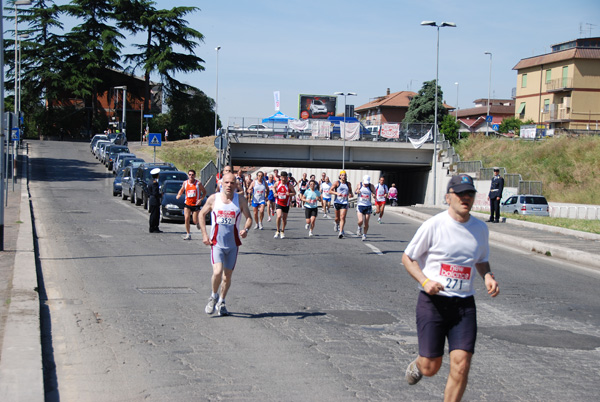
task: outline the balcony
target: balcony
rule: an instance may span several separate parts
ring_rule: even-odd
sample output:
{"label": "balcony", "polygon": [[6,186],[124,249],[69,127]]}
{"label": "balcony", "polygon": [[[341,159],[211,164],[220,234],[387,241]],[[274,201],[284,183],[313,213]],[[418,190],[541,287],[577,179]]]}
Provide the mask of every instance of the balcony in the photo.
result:
{"label": "balcony", "polygon": [[547,111],[543,111],[541,115],[542,117],[542,121],[551,123],[571,121],[571,113],[569,109],[562,107],[558,108],[551,108]]}
{"label": "balcony", "polygon": [[552,80],[546,83],[546,88],[548,92],[552,92],[573,91],[573,78],[566,78],[561,78]]}

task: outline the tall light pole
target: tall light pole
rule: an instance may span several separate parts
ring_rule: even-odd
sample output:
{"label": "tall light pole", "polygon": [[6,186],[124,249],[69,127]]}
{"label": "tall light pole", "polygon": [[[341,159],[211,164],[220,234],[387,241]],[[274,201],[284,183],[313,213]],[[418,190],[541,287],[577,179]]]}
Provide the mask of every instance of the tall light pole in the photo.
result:
{"label": "tall light pole", "polygon": [[455,82],[456,88],[456,102],[455,117],[455,121],[457,121],[458,116],[458,112],[459,106],[458,108],[459,100],[459,83],[457,82]]}
{"label": "tall light pole", "polygon": [[433,179],[434,183],[433,190],[434,205],[437,205],[437,148],[438,126],[438,88],[439,66],[439,27],[456,27],[456,24],[452,22],[443,22],[439,25],[434,21],[424,21],[420,23],[423,26],[433,26],[437,28],[437,37],[436,60],[436,69],[435,92],[434,130],[434,159],[433,157],[434,165],[433,163],[434,175]]}
{"label": "tall light pole", "polygon": [[[215,48],[216,52],[216,85],[215,108],[215,121],[214,126],[215,136],[217,136],[218,106],[218,71],[219,51],[221,48],[221,46],[218,46]],[[217,174],[221,173],[222,148],[223,146],[221,135],[219,138],[219,154],[217,166],[218,170]]]}
{"label": "tall light pole", "polygon": [[14,2],[15,12],[15,73],[14,92],[15,96],[14,105],[14,112],[18,120],[20,116],[18,115],[19,109],[18,101],[19,95],[18,90],[19,62],[19,57],[18,44],[19,40],[18,29],[18,10],[17,6],[26,5],[30,5],[32,4],[31,0],[18,0]]}
{"label": "tall light pole", "polygon": [[490,52],[486,52],[483,54],[489,55],[489,71],[488,92],[487,112],[486,117],[486,136],[490,135],[489,134],[489,126],[490,106],[491,82],[492,66],[492,53]]}
{"label": "tall light pole", "polygon": [[18,73],[18,110],[19,114],[18,118],[20,123],[21,107],[21,100],[22,86],[21,69],[22,47],[22,40],[20,39],[25,39],[29,38],[29,34],[19,34],[19,52]]}
{"label": "tall light pole", "polygon": [[346,100],[347,96],[357,96],[357,94],[352,92],[335,92],[334,95],[339,96],[344,96],[344,114],[343,118],[344,126],[343,133],[341,129],[340,128],[340,132],[342,136],[343,140],[343,147],[342,166],[342,170],[345,170],[345,145],[346,123]]}
{"label": "tall light pole", "polygon": [[[0,251],[4,251],[4,210],[5,206],[4,197],[4,160],[3,162],[4,152],[5,128],[3,123],[4,109],[4,41],[0,39],[0,171],[3,171],[0,175]],[[0,8],[0,33],[4,32],[3,29],[3,11],[1,6]]]}

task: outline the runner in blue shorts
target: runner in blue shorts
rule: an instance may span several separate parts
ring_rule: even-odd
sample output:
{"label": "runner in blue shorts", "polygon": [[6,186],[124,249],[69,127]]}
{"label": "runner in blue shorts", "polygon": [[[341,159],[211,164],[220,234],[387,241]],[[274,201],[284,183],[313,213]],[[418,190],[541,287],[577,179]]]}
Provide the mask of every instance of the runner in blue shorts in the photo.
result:
{"label": "runner in blue shorts", "polygon": [[477,272],[483,278],[488,295],[495,297],[499,294],[499,286],[490,270],[489,259],[489,232],[485,223],[470,215],[476,193],[472,177],[463,174],[452,177],[447,188],[446,201],[449,206],[448,210],[437,215],[423,223],[405,250],[402,261],[407,271],[420,285],[420,292],[417,303],[417,331],[419,346],[419,356],[407,366],[405,378],[411,386],[415,384],[423,377],[435,375],[441,367],[445,341],[447,338],[450,354],[450,370],[445,389],[444,400],[460,401],[466,388],[477,333],[474,280]]}
{"label": "runner in blue shorts", "polygon": [[253,180],[248,189],[248,195],[251,199],[251,203],[254,211],[255,229],[263,230],[262,222],[264,217],[264,213],[266,202],[266,193],[268,190],[267,182],[264,178],[264,174],[262,171],[258,171],[256,180]]}

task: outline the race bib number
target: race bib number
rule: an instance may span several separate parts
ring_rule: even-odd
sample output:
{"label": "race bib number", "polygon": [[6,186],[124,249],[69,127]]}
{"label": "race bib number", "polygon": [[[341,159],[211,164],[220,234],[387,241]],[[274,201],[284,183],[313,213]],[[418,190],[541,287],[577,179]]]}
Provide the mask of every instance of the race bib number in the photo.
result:
{"label": "race bib number", "polygon": [[338,197],[340,200],[344,200],[348,198],[348,194],[339,194]]}
{"label": "race bib number", "polygon": [[366,194],[361,194],[361,199],[362,199],[366,201],[370,199],[370,196]]}
{"label": "race bib number", "polygon": [[310,205],[316,205],[317,201],[316,199],[311,199],[306,202]]}
{"label": "race bib number", "polygon": [[278,196],[278,198],[283,200],[287,199],[287,195],[284,193],[279,193]]}
{"label": "race bib number", "polygon": [[439,275],[441,276],[443,285],[446,290],[461,293],[471,292],[471,280],[473,271],[473,267],[468,267],[457,265],[446,264],[442,263],[440,269]]}
{"label": "race bib number", "polygon": [[233,211],[217,211],[216,216],[217,225],[218,224],[223,225],[234,225],[235,223],[235,212]]}
{"label": "race bib number", "polygon": [[196,189],[192,189],[194,190],[187,190],[186,193],[186,197],[189,198],[195,198],[197,193]]}

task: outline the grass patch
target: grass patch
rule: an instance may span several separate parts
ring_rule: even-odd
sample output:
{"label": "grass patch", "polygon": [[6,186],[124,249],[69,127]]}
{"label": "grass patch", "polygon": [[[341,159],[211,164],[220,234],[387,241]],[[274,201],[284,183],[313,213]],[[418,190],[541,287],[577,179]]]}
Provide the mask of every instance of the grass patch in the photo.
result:
{"label": "grass patch", "polygon": [[600,220],[584,220],[580,219],[558,218],[551,217],[529,216],[502,213],[501,216],[505,217],[505,218],[542,224],[570,229],[574,230],[587,232],[591,233],[600,234]]}
{"label": "grass patch", "polygon": [[598,171],[600,164],[600,137],[586,136],[575,138],[564,136],[535,141],[489,137],[481,135],[475,135],[459,142],[455,149],[463,161],[482,160],[484,167],[498,166],[505,167],[508,173],[519,173],[524,180],[534,180],[543,182],[543,193],[549,201],[556,202],[598,205],[600,197],[600,175]]}
{"label": "grass patch", "polygon": [[[216,164],[216,154],[217,150],[214,146],[214,142],[215,136],[206,137],[167,142],[163,140],[161,147],[157,147],[156,154],[157,160],[174,163],[178,170],[187,172],[189,169],[193,169],[199,174],[203,167],[211,160]],[[153,150],[143,147],[140,153],[143,153],[149,161],[153,161]]]}

